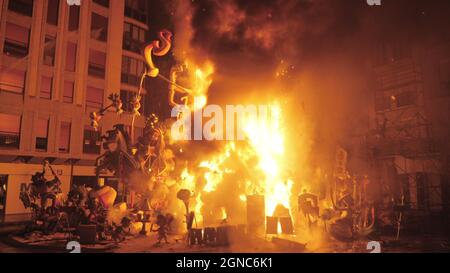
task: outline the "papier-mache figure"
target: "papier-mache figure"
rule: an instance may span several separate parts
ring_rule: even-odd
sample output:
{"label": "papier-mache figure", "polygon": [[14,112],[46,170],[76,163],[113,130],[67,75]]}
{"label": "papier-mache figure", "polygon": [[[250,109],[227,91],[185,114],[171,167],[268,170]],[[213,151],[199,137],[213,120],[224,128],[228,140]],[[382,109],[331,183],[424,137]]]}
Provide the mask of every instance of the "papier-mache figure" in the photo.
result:
{"label": "papier-mache figure", "polygon": [[[42,172],[38,172],[31,177],[32,182],[31,187],[31,195],[40,200],[40,209],[44,211],[47,209],[47,201],[51,199],[52,205],[51,203],[51,208],[55,209],[56,205],[57,195],[62,193],[61,187],[61,182],[57,175],[50,166],[47,160],[44,164],[44,168]],[[49,180],[45,178],[45,166],[49,166],[55,179]]]}

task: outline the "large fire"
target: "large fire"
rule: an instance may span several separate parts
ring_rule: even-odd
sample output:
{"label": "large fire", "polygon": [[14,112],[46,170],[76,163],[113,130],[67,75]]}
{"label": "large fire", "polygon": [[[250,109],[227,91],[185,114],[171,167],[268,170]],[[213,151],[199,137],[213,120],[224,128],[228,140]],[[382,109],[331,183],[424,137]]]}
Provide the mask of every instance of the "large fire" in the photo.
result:
{"label": "large fire", "polygon": [[[203,210],[204,204],[203,195],[214,192],[223,183],[230,183],[224,182],[226,174],[233,174],[240,171],[239,168],[246,168],[250,177],[246,177],[244,181],[233,181],[235,187],[240,189],[239,201],[245,204],[248,195],[261,195],[265,197],[265,212],[267,216],[273,216],[281,209],[290,214],[293,182],[288,176],[285,167],[285,140],[283,122],[283,115],[281,107],[277,102],[270,106],[270,112],[265,119],[257,116],[247,116],[242,123],[242,128],[245,135],[245,141],[227,141],[220,152],[201,160],[195,171],[185,168],[181,175],[181,186],[192,191],[194,195],[192,207],[196,214],[196,220],[198,224],[203,224]],[[225,220],[228,216],[226,207],[220,207],[220,217]],[[199,179],[205,183],[198,183]],[[237,159],[240,164],[235,164]]]}
{"label": "large fire", "polygon": [[214,72],[214,67],[211,62],[207,61],[201,66],[200,66],[186,60],[184,64],[188,73],[187,78],[188,84],[193,87],[184,90],[189,94],[190,98],[186,97],[183,98],[184,103],[193,111],[197,111],[205,107],[207,103],[208,99],[207,95],[209,87],[212,83],[212,76]]}
{"label": "large fire", "polygon": [[[259,161],[258,166],[264,174],[264,181],[256,188],[257,194],[265,195],[266,215],[273,215],[276,207],[281,205],[290,210],[290,200],[293,183],[292,181],[283,179],[286,171],[283,167],[283,161],[285,153],[285,140],[282,125],[282,111],[279,105],[275,104],[271,106],[271,119],[264,121],[251,119],[246,122],[244,126],[244,130],[249,142],[253,148],[253,150],[257,155]],[[251,195],[251,192],[246,193]]]}

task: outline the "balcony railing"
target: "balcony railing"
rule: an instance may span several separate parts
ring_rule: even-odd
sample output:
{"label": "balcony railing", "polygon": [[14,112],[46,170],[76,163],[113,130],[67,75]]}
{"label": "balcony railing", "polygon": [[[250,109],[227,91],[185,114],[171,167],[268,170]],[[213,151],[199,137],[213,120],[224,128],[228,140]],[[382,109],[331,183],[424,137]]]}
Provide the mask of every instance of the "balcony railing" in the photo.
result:
{"label": "balcony railing", "polygon": [[20,135],[18,134],[13,134],[5,132],[0,132],[0,147],[2,148],[19,149],[20,143]]}

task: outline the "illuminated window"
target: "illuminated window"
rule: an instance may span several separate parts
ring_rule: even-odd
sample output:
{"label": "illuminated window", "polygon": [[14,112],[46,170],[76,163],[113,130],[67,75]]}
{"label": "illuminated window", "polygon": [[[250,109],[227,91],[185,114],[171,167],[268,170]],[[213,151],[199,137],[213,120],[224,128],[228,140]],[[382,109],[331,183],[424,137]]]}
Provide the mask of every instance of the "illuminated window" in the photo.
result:
{"label": "illuminated window", "polygon": [[40,94],[40,98],[45,99],[51,99],[52,97],[52,83],[53,79],[50,77],[45,77],[45,76],[41,78],[41,85]]}
{"label": "illuminated window", "polygon": [[106,42],[107,41],[108,27],[108,18],[102,16],[95,13],[92,13],[91,32],[91,38],[102,41]]}
{"label": "illuminated window", "polygon": [[36,151],[40,151],[44,152],[47,151],[48,141],[48,130],[49,120],[47,119],[38,119],[38,120],[35,127],[36,137]]}
{"label": "illuminated window", "polygon": [[33,0],[9,0],[9,2],[8,9],[15,12],[31,17],[33,13]]}
{"label": "illuminated window", "polygon": [[29,29],[7,22],[6,25],[6,31],[4,47],[4,54],[15,57],[20,58],[27,56],[28,52],[29,44],[29,33],[30,33]]}
{"label": "illuminated window", "polygon": [[63,102],[68,103],[73,103],[74,89],[74,82],[66,81],[64,83],[63,100]]}
{"label": "illuminated window", "polygon": [[17,93],[21,94],[24,92],[26,73],[25,71],[16,70],[9,67],[1,67],[0,74],[0,91],[3,91]]}
{"label": "illuminated window", "polygon": [[47,18],[47,23],[55,26],[58,24],[59,10],[59,0],[50,0],[48,1]]}
{"label": "illuminated window", "polygon": [[44,55],[43,60],[44,64],[50,66],[54,66],[55,58],[56,38],[51,36],[46,36],[45,40],[44,51]]}
{"label": "illuminated window", "polygon": [[59,148],[59,152],[64,153],[69,153],[70,149],[70,145],[71,127],[71,123],[69,122],[62,122],[60,128]]}
{"label": "illuminated window", "polygon": [[66,71],[73,72],[75,72],[76,68],[76,61],[77,49],[77,45],[74,43],[70,43],[70,41],[67,45],[66,60]]}
{"label": "illuminated window", "polygon": [[98,109],[102,108],[103,104],[103,99],[104,91],[101,89],[96,88],[87,86],[86,101],[86,105],[87,107],[91,107],[97,109]]}
{"label": "illuminated window", "polygon": [[90,48],[89,60],[89,64],[88,71],[89,75],[100,78],[104,78],[105,76],[106,56],[107,55],[103,52],[91,49]]}
{"label": "illuminated window", "polygon": [[0,148],[8,148],[19,149],[20,139],[20,135],[21,117],[16,115],[12,115],[0,113]]}

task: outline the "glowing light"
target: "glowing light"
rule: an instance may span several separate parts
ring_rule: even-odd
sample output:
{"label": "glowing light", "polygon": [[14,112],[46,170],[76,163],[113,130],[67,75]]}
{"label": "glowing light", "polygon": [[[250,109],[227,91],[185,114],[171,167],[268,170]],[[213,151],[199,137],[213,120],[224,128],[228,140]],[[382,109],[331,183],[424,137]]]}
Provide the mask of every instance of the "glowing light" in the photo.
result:
{"label": "glowing light", "polygon": [[282,205],[290,210],[290,199],[292,191],[293,182],[289,180],[284,180],[282,170],[285,149],[284,144],[284,140],[283,129],[281,125],[282,120],[281,113],[281,108],[276,104],[271,107],[270,119],[264,120],[259,119],[247,120],[244,126],[244,130],[259,159],[259,167],[265,175],[265,180],[258,190],[260,194],[264,194],[266,206],[266,214],[272,216],[277,205]]}

